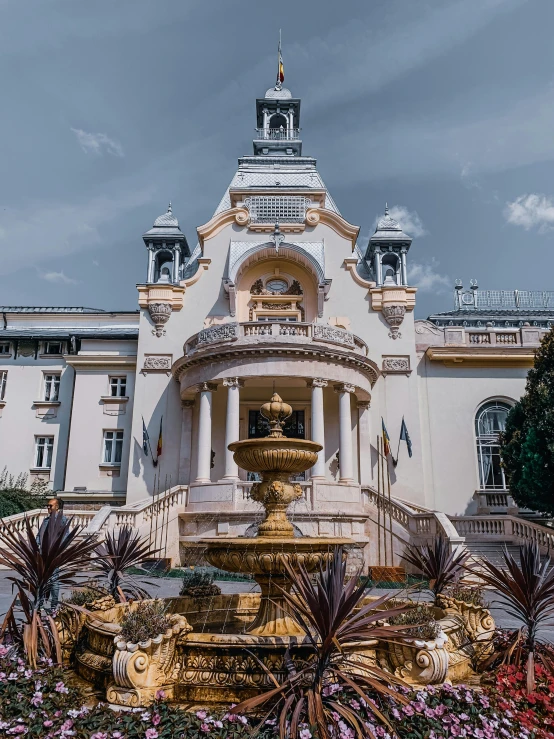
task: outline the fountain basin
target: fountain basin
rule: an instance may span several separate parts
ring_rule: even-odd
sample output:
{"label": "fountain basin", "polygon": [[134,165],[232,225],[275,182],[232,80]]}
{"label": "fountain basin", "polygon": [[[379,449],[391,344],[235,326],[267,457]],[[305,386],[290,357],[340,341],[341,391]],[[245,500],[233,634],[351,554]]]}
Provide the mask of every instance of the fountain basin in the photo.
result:
{"label": "fountain basin", "polygon": [[234,453],[234,459],[238,466],[246,470],[263,473],[299,474],[311,468],[316,462],[318,453],[324,447],[313,441],[281,437],[266,437],[257,439],[250,439],[230,444],[228,448]]}
{"label": "fountain basin", "polygon": [[303,630],[289,615],[286,600],[282,591],[290,592],[291,584],[287,577],[285,562],[293,569],[303,568],[310,573],[322,568],[324,569],[333,556],[334,547],[352,545],[352,539],[334,537],[324,538],[301,537],[297,538],[285,537],[281,538],[260,536],[251,538],[208,539],[202,540],[206,545],[205,558],[212,565],[224,570],[237,573],[252,573],[261,590],[261,597],[259,609],[255,619],[246,630],[251,634],[261,636],[283,636],[287,635],[304,636]]}

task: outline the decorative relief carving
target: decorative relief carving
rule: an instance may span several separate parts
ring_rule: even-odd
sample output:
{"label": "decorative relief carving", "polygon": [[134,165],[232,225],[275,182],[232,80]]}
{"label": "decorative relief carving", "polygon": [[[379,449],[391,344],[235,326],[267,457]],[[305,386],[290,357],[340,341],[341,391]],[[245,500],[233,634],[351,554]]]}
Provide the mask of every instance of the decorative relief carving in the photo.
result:
{"label": "decorative relief carving", "polygon": [[346,346],[350,348],[354,348],[354,339],[353,334],[343,329],[322,324],[314,324],[313,329],[313,340],[330,343],[334,343]]}
{"label": "decorative relief carving", "polygon": [[425,321],[417,321],[415,327],[415,332],[420,335],[425,334],[441,335],[442,331],[435,326],[431,322]]}
{"label": "decorative relief carving", "polygon": [[309,387],[318,387],[323,388],[327,387],[328,383],[328,381],[324,379],[320,378],[313,378],[315,379],[310,380],[308,384]]}
{"label": "decorative relief carving", "polygon": [[292,310],[294,305],[290,302],[286,303],[278,303],[262,302],[261,305],[262,309],[267,310]]}
{"label": "decorative relief carving", "polygon": [[34,341],[24,339],[19,341],[17,347],[17,352],[18,356],[26,357],[30,357],[34,355],[36,350],[36,346]]}
{"label": "decorative relief carving", "polygon": [[397,305],[394,304],[390,305],[383,305],[382,311],[385,319],[391,328],[388,336],[393,339],[401,338],[399,328],[403,321],[406,311],[406,307],[403,305]]}
{"label": "decorative relief carving", "polygon": [[347,393],[351,393],[349,394],[355,393],[355,386],[351,384],[347,383],[342,383],[334,386],[334,390],[338,393],[346,392]]}
{"label": "decorative relief carving", "polygon": [[244,386],[244,381],[238,378],[239,377],[235,377],[233,378],[225,378],[223,381],[223,386],[228,387],[235,387],[240,388]]}
{"label": "decorative relief carving", "polygon": [[171,370],[172,360],[172,355],[145,355],[142,372],[152,372],[163,371],[168,372]]}
{"label": "decorative relief carving", "polygon": [[396,373],[408,373],[411,371],[410,364],[410,356],[383,356],[382,371],[387,374]]}
{"label": "decorative relief carving", "polygon": [[217,384],[215,383],[207,382],[203,382],[196,386],[196,391],[199,392],[213,392],[217,390]]}
{"label": "decorative relief carving", "polygon": [[226,323],[220,325],[214,326],[204,329],[197,334],[197,345],[217,343],[223,341],[238,339],[239,331],[239,327],[237,323]]}
{"label": "decorative relief carving", "polygon": [[158,337],[160,337],[166,333],[163,327],[171,317],[172,307],[171,303],[159,302],[148,303],[148,310],[155,327],[151,332]]}

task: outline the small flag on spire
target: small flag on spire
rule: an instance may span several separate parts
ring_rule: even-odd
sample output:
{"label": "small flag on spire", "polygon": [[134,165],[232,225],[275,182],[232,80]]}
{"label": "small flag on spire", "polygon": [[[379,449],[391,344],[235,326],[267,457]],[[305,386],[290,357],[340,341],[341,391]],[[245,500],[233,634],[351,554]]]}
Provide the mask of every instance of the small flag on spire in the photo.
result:
{"label": "small flag on spire", "polygon": [[276,82],[275,89],[280,91],[283,81],[284,83],[284,67],[281,50],[281,29],[280,31],[278,51],[278,69]]}

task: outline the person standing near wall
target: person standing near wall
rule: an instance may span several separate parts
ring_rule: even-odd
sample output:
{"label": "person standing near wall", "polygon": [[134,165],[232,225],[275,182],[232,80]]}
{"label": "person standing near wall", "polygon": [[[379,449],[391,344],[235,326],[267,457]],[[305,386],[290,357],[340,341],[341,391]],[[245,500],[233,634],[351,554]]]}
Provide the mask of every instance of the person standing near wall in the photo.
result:
{"label": "person standing near wall", "polygon": [[[63,502],[60,498],[54,497],[48,501],[47,506],[48,514],[41,524],[37,537],[37,544],[41,549],[44,537],[51,522],[59,516],[61,519],[60,523],[63,525],[67,524],[67,519],[63,514]],[[56,570],[53,577],[50,592],[50,606],[51,610],[55,610],[59,602],[59,594],[60,588],[58,576],[58,571]]]}

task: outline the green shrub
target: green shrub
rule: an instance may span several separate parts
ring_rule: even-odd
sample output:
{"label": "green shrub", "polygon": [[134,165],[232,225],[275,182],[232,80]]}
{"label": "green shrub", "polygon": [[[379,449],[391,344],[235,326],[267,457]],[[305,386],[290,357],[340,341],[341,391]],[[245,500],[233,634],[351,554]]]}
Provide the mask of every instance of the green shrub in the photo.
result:
{"label": "green shrub", "polygon": [[86,607],[90,605],[99,599],[104,597],[109,594],[108,589],[98,586],[90,585],[85,587],[73,590],[69,596],[63,599],[63,601],[71,604]]}
{"label": "green shrub", "polygon": [[445,590],[445,596],[473,605],[483,607],[488,607],[488,604],[485,600],[482,586],[474,585],[465,585],[458,583],[451,586]]}
{"label": "green shrub", "polygon": [[9,474],[6,466],[0,473],[0,518],[2,518],[45,506],[49,495],[48,484],[45,480],[36,480],[28,487],[28,474],[22,473],[16,476]]}
{"label": "green shrub", "polygon": [[166,631],[172,625],[167,616],[164,604],[161,600],[155,600],[151,601],[138,601],[134,610],[128,612],[121,623],[121,630],[120,634],[122,639],[136,644],[137,643],[153,638]]}
{"label": "green shrub", "polygon": [[183,580],[180,595],[187,596],[195,598],[210,597],[216,596],[221,594],[221,589],[214,582],[214,575],[212,572],[195,570],[186,570],[183,576]]}
{"label": "green shrub", "polygon": [[[401,626],[414,624],[413,628],[407,629],[405,633],[410,636],[425,640],[432,640],[438,637],[440,630],[440,626],[435,617],[435,612],[433,606],[425,603],[420,603],[403,613],[388,619],[391,625]],[[387,601],[387,607],[390,608],[394,607],[391,601]]]}

